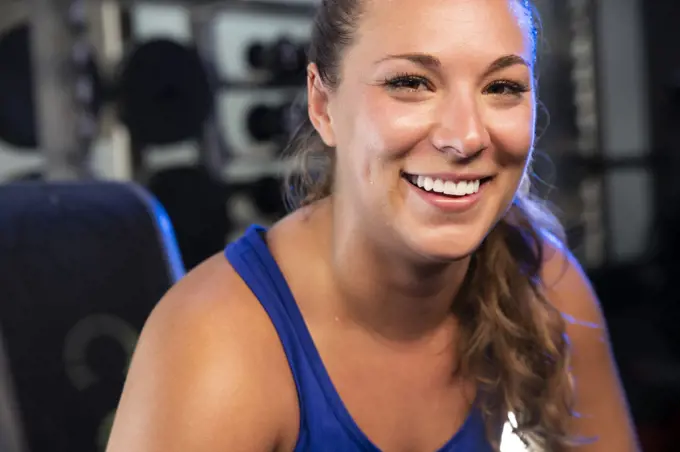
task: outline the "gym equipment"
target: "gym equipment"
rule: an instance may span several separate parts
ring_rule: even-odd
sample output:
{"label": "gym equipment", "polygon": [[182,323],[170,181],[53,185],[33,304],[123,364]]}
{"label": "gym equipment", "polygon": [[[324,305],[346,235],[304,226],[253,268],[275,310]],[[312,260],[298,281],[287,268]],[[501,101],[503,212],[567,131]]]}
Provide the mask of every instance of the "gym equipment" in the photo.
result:
{"label": "gym equipment", "polygon": [[[592,19],[594,6],[592,1],[568,1],[568,19],[572,33],[570,46],[572,67],[571,74],[571,82],[573,86],[573,103],[575,110],[576,139],[578,154],[582,156],[595,156],[599,154],[599,140],[601,133],[598,101],[601,97],[597,85],[595,31]],[[600,267],[607,258],[607,247],[603,239],[605,227],[604,223],[603,200],[604,182],[597,177],[583,179],[579,184],[578,191],[584,213],[583,218],[583,254],[581,258],[588,267]]]}
{"label": "gym equipment", "polygon": [[269,2],[265,4],[258,2],[226,2],[212,18],[211,40],[214,45],[206,47],[211,50],[209,59],[215,62],[216,74],[220,82],[226,85],[235,85],[286,86],[303,84],[305,80],[306,58],[306,50],[312,30],[313,19],[316,9],[310,5],[304,6],[297,2]]}
{"label": "gym equipment", "polygon": [[[212,110],[212,94],[209,77],[196,49],[167,39],[156,39],[139,43],[133,47],[119,69],[120,73],[116,80],[105,83],[96,62],[90,54],[85,62],[77,61],[80,55],[74,47],[73,68],[90,75],[93,90],[85,96],[91,98],[87,111],[96,119],[103,104],[115,99],[121,120],[129,129],[133,142],[145,145],[163,145],[197,138],[201,135],[202,127]],[[31,60],[30,27],[27,23],[21,23],[0,35],[0,63],[4,68],[0,73],[0,139],[18,148],[33,151],[38,145],[34,88],[32,81],[34,77]]]}
{"label": "gym equipment", "polygon": [[0,322],[26,440],[30,452],[75,451],[103,451],[108,435],[109,425],[121,393],[128,363],[139,333],[149,314],[161,297],[184,273],[169,219],[158,202],[137,185],[99,182],[77,183],[55,183],[28,182],[0,185]]}
{"label": "gym equipment", "polygon": [[270,83],[279,85],[288,84],[299,84],[304,83],[306,74],[306,65],[307,61],[306,52],[307,45],[296,43],[291,39],[287,37],[282,37],[271,43],[266,43],[258,41],[251,44],[247,51],[247,60],[252,68],[259,70],[267,71],[270,75]]}
{"label": "gym equipment", "polygon": [[[4,32],[0,37],[0,65],[4,68],[0,72],[0,138],[20,150],[34,151],[38,143],[37,135],[35,97],[33,87],[33,75],[30,42],[31,37],[30,26],[25,23],[21,23]],[[83,66],[90,73],[93,87],[89,109],[90,113],[96,116],[104,101],[105,95],[105,90],[96,61],[89,55]]]}
{"label": "gym equipment", "polygon": [[249,112],[247,118],[247,128],[251,135],[256,141],[261,142],[272,141],[280,143],[284,143],[288,140],[299,123],[301,123],[301,115],[306,114],[300,107],[298,103],[293,102],[273,107],[259,104],[254,106]]}
{"label": "gym equipment", "polygon": [[33,148],[37,145],[35,112],[31,73],[31,61],[28,43],[29,36],[28,26],[19,26],[9,30],[0,39],[0,63],[4,67],[0,74],[0,138],[12,145],[21,148]]}
{"label": "gym equipment", "polygon": [[232,225],[227,215],[226,201],[228,194],[227,188],[212,177],[208,170],[200,167],[188,167],[175,167],[160,171],[150,177],[147,187],[165,208],[174,226],[178,243],[187,269],[191,269],[212,255],[221,251],[226,244],[226,237]]}
{"label": "gym equipment", "polygon": [[121,120],[129,130],[132,142],[138,146],[153,145],[165,145],[200,138],[204,124],[212,112],[213,104],[213,97],[208,74],[196,49],[168,39],[152,39],[139,44],[131,52],[123,63],[121,72],[115,87],[115,96]]}

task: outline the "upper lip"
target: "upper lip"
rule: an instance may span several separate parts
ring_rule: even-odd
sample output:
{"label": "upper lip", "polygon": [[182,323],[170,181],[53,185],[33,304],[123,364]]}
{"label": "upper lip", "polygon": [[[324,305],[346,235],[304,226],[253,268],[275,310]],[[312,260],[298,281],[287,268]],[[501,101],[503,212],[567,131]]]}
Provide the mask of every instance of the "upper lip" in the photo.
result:
{"label": "upper lip", "polygon": [[404,170],[404,174],[410,176],[420,176],[429,177],[435,179],[439,179],[451,181],[472,181],[484,179],[492,177],[494,175],[487,173],[465,173],[443,172],[438,173],[416,172],[405,172]]}

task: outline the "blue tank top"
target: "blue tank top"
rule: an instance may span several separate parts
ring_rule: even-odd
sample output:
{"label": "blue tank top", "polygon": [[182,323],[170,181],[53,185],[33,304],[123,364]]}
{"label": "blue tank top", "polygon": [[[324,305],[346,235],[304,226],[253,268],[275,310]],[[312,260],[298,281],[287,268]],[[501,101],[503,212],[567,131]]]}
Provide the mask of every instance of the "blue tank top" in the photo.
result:
{"label": "blue tank top", "polygon": [[[260,302],[274,325],[284,349],[297,389],[300,414],[300,427],[295,452],[309,451],[340,452],[365,451],[380,452],[379,448],[372,443],[356,424],[342,401],[327,372],[296,302],[283,275],[269,250],[264,238],[266,230],[259,226],[251,226],[241,238],[226,247],[225,253],[228,260]],[[484,426],[478,410],[473,409],[461,428],[438,452],[493,452],[486,439]]]}

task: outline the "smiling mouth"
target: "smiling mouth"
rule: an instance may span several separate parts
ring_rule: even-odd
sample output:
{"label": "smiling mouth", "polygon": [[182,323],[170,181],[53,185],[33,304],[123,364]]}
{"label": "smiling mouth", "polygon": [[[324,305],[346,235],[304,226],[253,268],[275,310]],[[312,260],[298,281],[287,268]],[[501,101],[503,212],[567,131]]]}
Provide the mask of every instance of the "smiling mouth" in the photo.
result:
{"label": "smiling mouth", "polygon": [[485,177],[480,179],[459,181],[448,180],[426,176],[404,173],[402,173],[402,178],[415,187],[423,191],[444,196],[455,198],[460,198],[475,194],[479,192],[481,186],[490,181],[493,177]]}

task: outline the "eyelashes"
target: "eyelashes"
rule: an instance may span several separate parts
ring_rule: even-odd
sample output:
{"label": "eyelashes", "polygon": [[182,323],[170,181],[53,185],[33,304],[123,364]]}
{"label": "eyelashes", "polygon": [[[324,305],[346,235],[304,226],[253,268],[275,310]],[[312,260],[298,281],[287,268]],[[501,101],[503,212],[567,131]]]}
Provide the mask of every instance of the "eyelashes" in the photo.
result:
{"label": "eyelashes", "polygon": [[[489,94],[502,95],[510,95],[519,96],[529,91],[530,87],[526,84],[508,80],[499,80],[491,83],[485,88],[485,92]],[[500,90],[500,92],[494,92],[494,90]]]}
{"label": "eyelashes", "polygon": [[[386,78],[383,83],[389,90],[415,92],[425,90],[434,91],[434,86],[430,80],[417,74],[402,73],[395,76]],[[496,96],[510,96],[519,97],[530,90],[530,86],[525,83],[504,79],[496,80],[490,83],[484,88],[483,93]]]}
{"label": "eyelashes", "polygon": [[434,88],[429,81],[429,80],[424,77],[418,75],[405,73],[401,73],[393,77],[385,78],[384,85],[389,88],[396,90],[401,90],[405,89],[411,91],[418,91],[422,87],[430,90]]}

